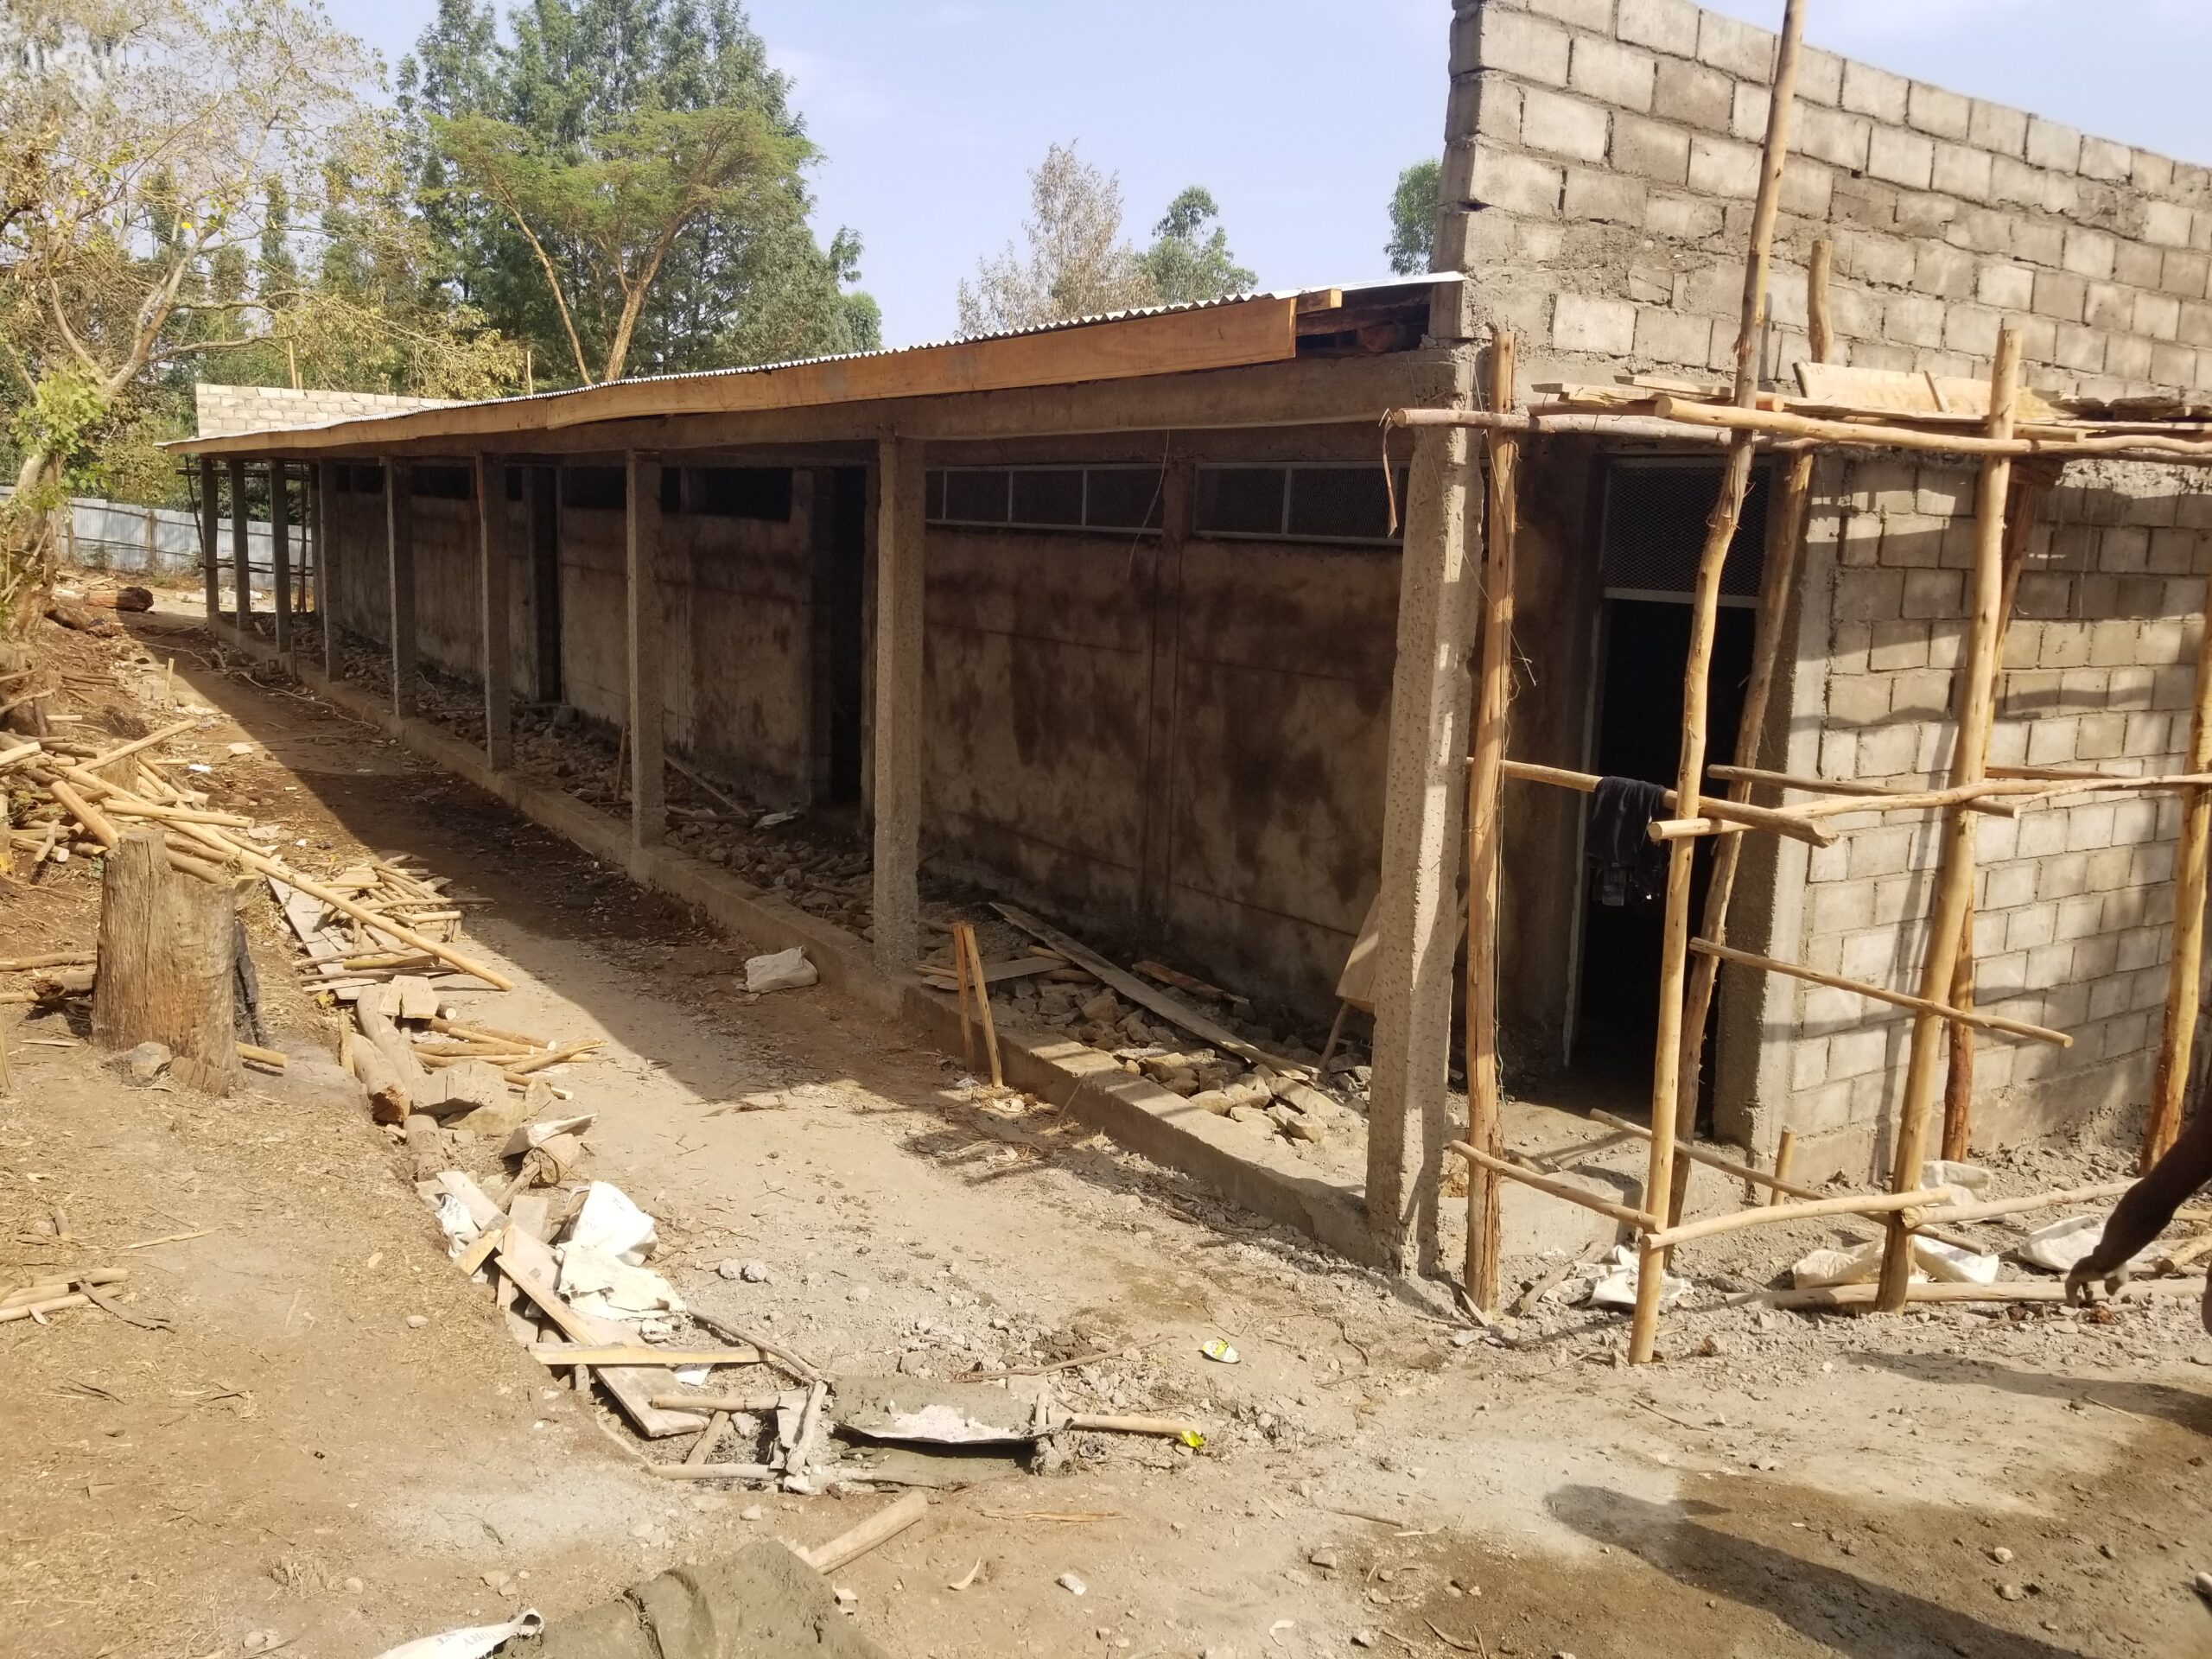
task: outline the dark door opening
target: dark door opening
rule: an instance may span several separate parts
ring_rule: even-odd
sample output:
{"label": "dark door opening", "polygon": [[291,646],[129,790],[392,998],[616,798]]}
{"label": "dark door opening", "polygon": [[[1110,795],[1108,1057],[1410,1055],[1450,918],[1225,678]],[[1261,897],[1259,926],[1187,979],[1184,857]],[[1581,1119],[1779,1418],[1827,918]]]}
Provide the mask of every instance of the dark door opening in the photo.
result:
{"label": "dark door opening", "polygon": [[533,661],[536,701],[544,704],[560,703],[563,697],[562,657],[563,630],[557,469],[552,467],[531,466],[520,468],[522,487],[528,493],[529,557],[535,631]]}
{"label": "dark door opening", "polygon": [[823,804],[857,804],[861,797],[864,682],[863,582],[868,543],[866,469],[845,467],[818,474],[815,534],[817,644],[815,683],[820,741],[818,773]]}
{"label": "dark door opening", "polygon": [[[1641,1116],[1647,1109],[1656,1026],[1664,899],[1611,906],[1599,903],[1593,889],[1584,904],[1574,1070],[1601,1092],[1618,1095],[1623,1110]],[[1687,668],[1691,609],[1682,602],[1613,598],[1605,601],[1601,687],[1596,726],[1593,771],[1673,785],[1681,738],[1681,690]],[[1753,646],[1754,612],[1726,606],[1718,613],[1709,699],[1708,755],[1723,762],[1732,750]],[[1713,844],[1701,840],[1696,846],[1691,916],[1694,932],[1701,924]]]}
{"label": "dark door opening", "polygon": [[[1653,1046],[1659,1033],[1659,961],[1667,906],[1663,900],[1600,906],[1592,893],[1581,912],[1581,981],[1574,1068],[1607,1093],[1618,1093],[1622,1109],[1641,1115],[1649,1106]],[[1604,624],[1604,675],[1597,714],[1597,772],[1673,785],[1681,754],[1681,680],[1690,658],[1690,606],[1656,600],[1608,600]],[[1712,639],[1712,694],[1707,724],[1707,754],[1719,762],[1730,757],[1743,709],[1743,682],[1752,669],[1752,612],[1723,605]],[[1690,928],[1696,932],[1706,912],[1706,883],[1712,869],[1712,842],[1699,840],[1690,898]]]}

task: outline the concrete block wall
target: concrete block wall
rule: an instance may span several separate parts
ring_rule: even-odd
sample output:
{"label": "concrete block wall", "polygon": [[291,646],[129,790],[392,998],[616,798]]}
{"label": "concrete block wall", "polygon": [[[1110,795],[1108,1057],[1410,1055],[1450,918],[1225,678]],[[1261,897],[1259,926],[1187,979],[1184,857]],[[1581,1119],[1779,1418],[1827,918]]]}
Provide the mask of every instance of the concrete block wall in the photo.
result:
{"label": "concrete block wall", "polygon": [[[2093,396],[2212,394],[2212,172],[1808,48],[1801,67],[1798,106],[1777,232],[1767,372],[1784,376],[1806,356],[1806,263],[1816,238],[1834,242],[1832,310],[1844,360],[1861,366],[1986,376],[2001,322],[2020,322],[2031,384],[2053,392]],[[1518,333],[1530,378],[1560,372],[1732,369],[1776,36],[1680,0],[1455,0],[1438,265],[1477,276],[1476,302]]]}
{"label": "concrete block wall", "polygon": [[[2176,797],[2084,796],[1980,822],[1974,940],[1978,1003],[1990,1011],[2068,1033],[2070,1049],[1982,1033],[1975,1060],[1977,1139],[1986,1144],[2070,1128],[2139,1108],[2146,1096],[2164,1006],[2171,917]],[[2005,647],[1992,762],[2146,772],[2182,769],[2212,554],[2212,493],[2192,474],[2127,463],[2075,461],[2044,501],[2034,529]],[[1841,477],[1816,509],[1802,635],[1796,766],[1811,760],[1823,777],[1915,786],[1941,781],[1951,761],[1953,709],[1975,509],[1974,470],[1886,456],[1832,463]],[[1910,1017],[1848,994],[1792,982],[1766,1016],[1784,1052],[1772,1075],[1767,1133],[1787,1126],[1856,1173],[1885,1156],[1908,1045]],[[1938,852],[1936,819],[1929,816],[1859,823],[1806,858],[1796,955],[1813,967],[1903,989],[1916,989]]]}
{"label": "concrete block wall", "polygon": [[336,422],[448,406],[452,400],[365,392],[199,384],[194,386],[197,436],[205,437],[327,424]]}

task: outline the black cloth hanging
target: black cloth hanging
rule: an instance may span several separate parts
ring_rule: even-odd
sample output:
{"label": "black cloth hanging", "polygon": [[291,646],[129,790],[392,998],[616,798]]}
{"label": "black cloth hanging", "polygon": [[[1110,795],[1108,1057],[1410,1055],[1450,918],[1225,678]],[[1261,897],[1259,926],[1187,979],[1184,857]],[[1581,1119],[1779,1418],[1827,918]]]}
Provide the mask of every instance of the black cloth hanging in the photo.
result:
{"label": "black cloth hanging", "polygon": [[1610,776],[1600,779],[1592,794],[1586,845],[1597,903],[1612,907],[1654,901],[1662,893],[1668,861],[1665,847],[1648,837],[1648,825],[1665,814],[1669,792],[1662,785],[1638,779]]}

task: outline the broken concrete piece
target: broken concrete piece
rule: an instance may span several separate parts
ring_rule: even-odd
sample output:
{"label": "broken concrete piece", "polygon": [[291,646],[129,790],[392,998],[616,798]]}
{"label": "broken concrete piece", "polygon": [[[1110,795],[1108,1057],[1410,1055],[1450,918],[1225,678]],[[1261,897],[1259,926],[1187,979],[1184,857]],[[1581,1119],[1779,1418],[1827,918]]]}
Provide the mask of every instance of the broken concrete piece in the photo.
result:
{"label": "broken concrete piece", "polygon": [[890,1659],[838,1607],[827,1581],[784,1545],[762,1541],[719,1560],[676,1569],[632,1587],[620,1597],[556,1622],[540,1635],[509,1643],[500,1659],[734,1659],[738,1654],[776,1659]]}
{"label": "broken concrete piece", "polygon": [[883,1378],[844,1376],[832,1382],[833,1414],[839,1431],[872,1440],[963,1445],[1007,1444],[1036,1440],[1049,1432],[1047,1395],[1041,1378],[1007,1378],[1005,1386],[924,1381],[904,1376]]}
{"label": "broken concrete piece", "polygon": [[[577,1135],[595,1122],[595,1113],[586,1113],[561,1118],[533,1120],[523,1122],[513,1129],[502,1149],[502,1157],[518,1157],[559,1137]],[[524,1105],[529,1105],[531,1096],[525,1094]]]}
{"label": "broken concrete piece", "polygon": [[746,964],[746,988],[748,993],[760,994],[790,988],[801,988],[817,984],[819,976],[814,965],[806,958],[804,946],[793,946],[788,950],[747,958]]}
{"label": "broken concrete piece", "polygon": [[437,995],[427,976],[417,975],[396,976],[389,983],[385,1006],[389,1015],[397,1020],[426,1023],[438,1015]]}
{"label": "broken concrete piece", "polygon": [[151,1083],[167,1069],[174,1058],[173,1052],[164,1044],[148,1040],[109,1058],[108,1065],[134,1082],[141,1084]]}
{"label": "broken concrete piece", "polygon": [[464,1060],[438,1071],[432,1078],[430,1094],[418,1103],[421,1109],[443,1120],[474,1114],[479,1109],[504,1107],[510,1099],[507,1085],[497,1067],[481,1060]]}

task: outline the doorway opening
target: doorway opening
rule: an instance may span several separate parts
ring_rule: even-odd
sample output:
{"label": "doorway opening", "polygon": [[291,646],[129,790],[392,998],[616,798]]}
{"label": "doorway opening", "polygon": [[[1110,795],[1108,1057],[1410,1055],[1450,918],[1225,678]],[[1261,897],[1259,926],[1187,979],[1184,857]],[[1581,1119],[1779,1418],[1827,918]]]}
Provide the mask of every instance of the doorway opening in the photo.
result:
{"label": "doorway opening", "polygon": [[815,685],[818,800],[824,804],[857,804],[861,798],[864,726],[864,577],[868,545],[866,468],[842,467],[817,473],[814,530],[816,627]]}
{"label": "doorway opening", "polygon": [[[1681,741],[1681,690],[1687,676],[1694,563],[1719,480],[1719,468],[1709,463],[1619,462],[1606,476],[1601,564],[1604,582],[1592,715],[1590,771],[1673,786]],[[1570,1074],[1595,1103],[1640,1118],[1647,1115],[1656,1030],[1664,912],[1662,876],[1660,896],[1609,905],[1584,873]],[[1707,718],[1708,762],[1731,760],[1753,652],[1756,597],[1762,573],[1767,490],[1763,470],[1755,474],[1725,567],[1713,643]],[[1713,843],[1696,842],[1690,912],[1693,932],[1701,927]],[[1699,1121],[1709,1120],[1710,1103],[1699,1080],[1685,1078],[1683,1086],[1700,1089]],[[1708,1017],[1707,1052],[1720,1015],[1718,998]]]}

